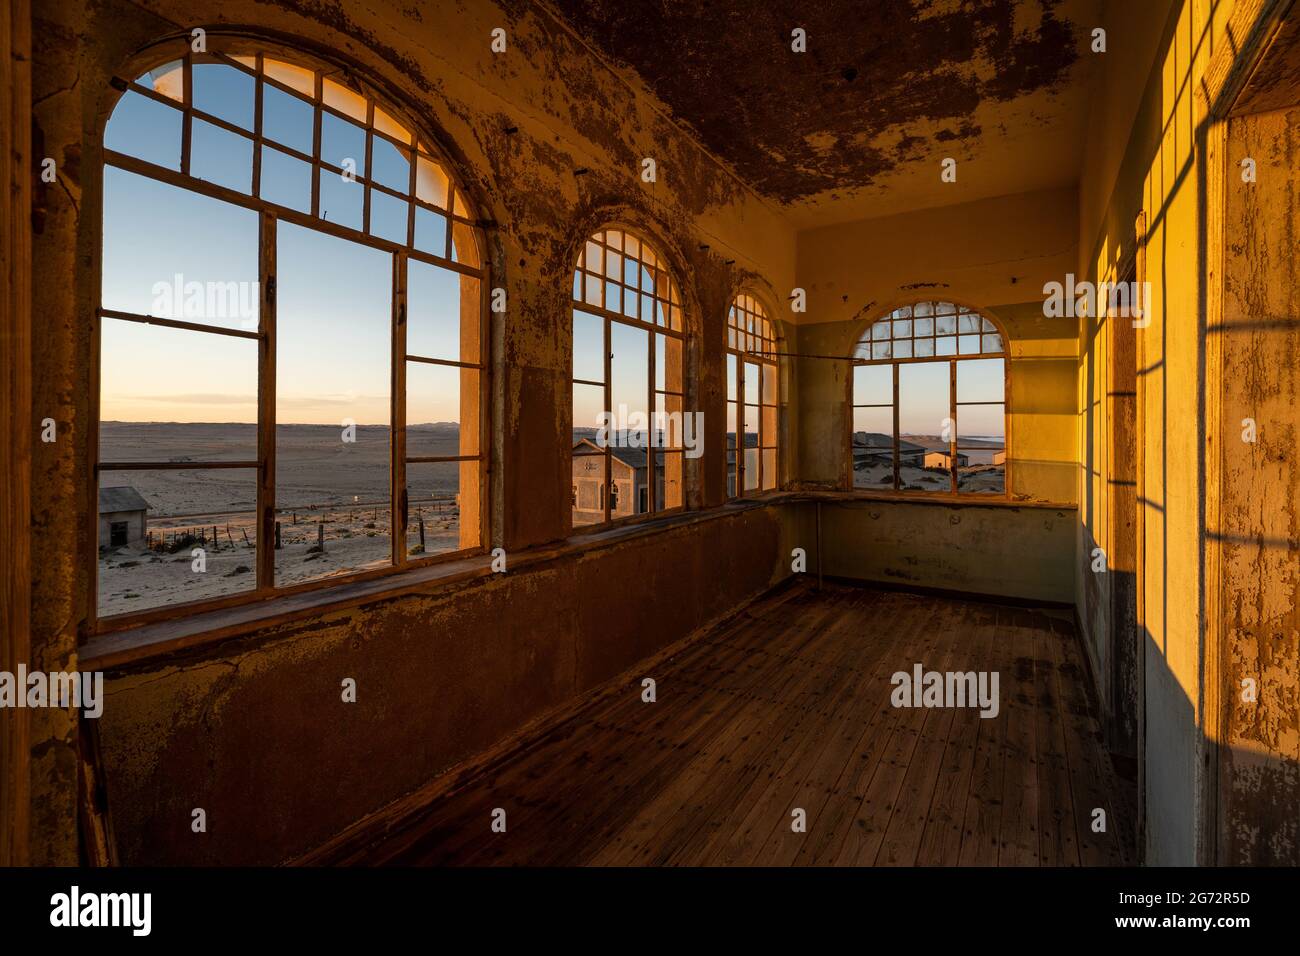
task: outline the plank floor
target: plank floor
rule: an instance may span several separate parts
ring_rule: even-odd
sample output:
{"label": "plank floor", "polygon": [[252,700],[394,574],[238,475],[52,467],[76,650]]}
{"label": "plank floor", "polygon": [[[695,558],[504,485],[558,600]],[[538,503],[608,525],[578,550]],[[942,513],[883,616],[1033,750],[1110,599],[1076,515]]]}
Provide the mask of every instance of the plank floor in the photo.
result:
{"label": "plank floor", "polygon": [[[1081,654],[1068,613],[829,583],[819,591],[803,579],[745,608],[701,638],[674,647],[533,725],[514,738],[355,826],[300,863],[366,865],[1117,865],[1132,862],[1127,802],[1103,748]],[[970,708],[894,708],[891,676],[918,663],[937,671],[997,671],[1000,679],[1000,712],[987,720]],[[642,702],[644,676],[655,679],[656,702]],[[505,810],[505,833],[491,829],[496,809]],[[1105,813],[1105,832],[1094,832],[1098,810]],[[807,825],[793,826],[798,809]]]}

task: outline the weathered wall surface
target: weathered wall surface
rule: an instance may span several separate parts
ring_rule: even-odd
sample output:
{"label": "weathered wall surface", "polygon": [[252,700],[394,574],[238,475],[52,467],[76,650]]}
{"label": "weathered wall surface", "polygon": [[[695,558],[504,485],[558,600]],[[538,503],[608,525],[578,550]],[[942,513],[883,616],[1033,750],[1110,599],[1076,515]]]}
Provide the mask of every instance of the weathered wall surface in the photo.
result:
{"label": "weathered wall surface", "polygon": [[849,486],[847,402],[850,367],[846,361],[808,356],[849,357],[865,326],[897,306],[924,298],[949,299],[985,310],[1004,325],[1010,337],[1010,355],[1013,494],[1031,499],[1068,503],[1075,501],[1073,471],[1077,456],[1073,427],[1076,332],[1070,319],[1043,317],[1041,290],[1047,281],[1061,281],[1074,262],[1077,198],[1072,188],[963,204],[800,233],[798,251],[798,281],[808,292],[808,311],[798,329],[799,455],[802,482],[831,487]]}
{"label": "weathered wall surface", "polygon": [[[39,190],[34,247],[34,415],[57,422],[58,442],[35,445],[33,464],[33,662],[44,670],[73,670],[93,598],[83,557],[92,547],[94,495],[86,433],[92,414],[94,263],[100,255],[101,175],[100,132],[116,95],[110,81],[130,59],[158,39],[226,28],[273,37],[352,70],[399,102],[453,158],[487,230],[492,283],[506,289],[509,308],[493,325],[494,408],[490,542],[514,552],[568,535],[571,340],[567,309],[572,264],[583,236],[610,220],[626,220],[654,235],[676,268],[701,346],[688,354],[688,405],[706,415],[706,457],[692,464],[688,498],[694,507],[720,504],[725,498],[723,355],[725,311],[734,292],[748,280],[793,287],[794,235],[766,200],[760,200],[677,126],[655,101],[597,60],[579,38],[536,5],[520,2],[438,5],[379,2],[345,5],[304,0],[49,0],[34,9],[35,154],[56,160],[59,180]],[[253,636],[245,648],[116,687],[104,727],[122,842],[129,858],[203,859],[202,849],[175,847],[163,813],[201,803],[204,784],[239,780],[208,799],[268,841],[255,854],[253,841],[231,843],[233,858],[268,859],[345,820],[320,808],[340,802],[351,816],[509,730],[545,705],[652,650],[631,624],[652,618],[645,610],[616,627],[578,598],[618,605],[631,595],[656,594],[662,642],[702,623],[706,609],[688,582],[700,556],[735,553],[750,561],[716,591],[736,597],[769,583],[774,545],[744,532],[726,547],[710,537],[739,527],[731,522],[709,531],[682,531],[675,551],[650,554],[621,576],[590,575],[582,592],[542,588],[521,599],[510,630],[491,630],[492,616],[467,606],[446,614],[458,635],[496,657],[448,652],[423,664],[424,679],[466,694],[405,734],[401,729],[426,696],[418,682],[401,683],[426,605],[408,601],[283,633]],[[70,863],[76,860],[76,722],[69,713],[47,709],[33,715],[34,862]],[[374,710],[363,734],[338,727],[310,746],[303,742],[322,712],[283,706],[312,681],[332,683],[345,662],[398,686],[396,696],[372,695]],[[398,746],[386,754],[383,774],[363,756],[385,736],[423,755],[413,760]],[[355,797],[277,789],[311,777]],[[300,749],[268,749],[265,729],[279,721]],[[658,182],[644,184],[639,175],[644,156],[657,160]],[[507,30],[507,53],[491,52],[491,30]],[[261,808],[231,809],[256,792],[267,795]],[[312,773],[319,757],[334,778]],[[255,824],[254,811],[276,817]]]}
{"label": "weathered wall surface", "polygon": [[[730,611],[784,577],[781,510],[765,507],[698,522],[422,597],[391,600],[282,626],[219,645],[213,650],[110,676],[101,728],[112,809],[123,863],[269,865],[309,850],[353,822],[501,739],[522,724]],[[193,809],[206,811],[207,833],[191,832]],[[356,703],[342,702],[342,679],[356,680]],[[627,692],[641,693],[638,676]]]}
{"label": "weathered wall surface", "polygon": [[[1073,546],[1077,516],[1073,507],[1056,508],[956,505],[919,501],[861,501],[822,502],[820,552],[824,575],[910,587],[920,587],[1065,604],[1073,604]],[[800,503],[793,531],[794,545],[806,549],[810,574],[817,570],[817,504]]]}
{"label": "weathered wall surface", "polygon": [[[1248,323],[1267,313],[1295,319],[1294,272],[1286,269],[1285,211],[1295,207],[1294,177],[1286,181],[1281,168],[1295,169],[1294,147],[1279,143],[1276,129],[1268,144],[1279,158],[1271,191],[1256,197],[1252,214],[1239,205],[1217,239],[1207,226],[1240,199],[1239,148],[1215,155],[1216,128],[1204,96],[1224,80],[1210,65],[1235,62],[1269,2],[1180,0],[1170,4],[1107,4],[1105,24],[1121,60],[1144,80],[1126,90],[1112,79],[1095,90],[1092,135],[1080,190],[1083,233],[1078,272],[1091,279],[1112,278],[1139,245],[1145,253],[1145,278],[1151,283],[1150,324],[1136,331],[1138,460],[1138,626],[1144,647],[1145,861],[1157,865],[1205,862],[1295,862],[1295,829],[1279,823],[1285,813],[1296,819],[1295,663],[1280,650],[1295,627],[1293,581],[1274,578],[1268,541],[1281,545],[1294,564],[1294,519],[1287,490],[1296,478],[1282,462],[1295,424],[1294,369],[1278,357],[1295,348],[1289,332],[1239,331],[1217,366],[1210,365],[1220,330],[1208,327],[1215,286],[1239,267],[1255,280],[1238,286],[1237,320]],[[1091,573],[1087,556],[1113,532],[1107,484],[1115,477],[1107,456],[1109,364],[1105,321],[1082,319],[1078,403],[1082,413],[1077,599],[1093,655],[1104,657],[1110,644],[1107,583]],[[1239,677],[1253,675],[1269,681],[1278,697],[1273,709],[1233,710],[1225,747],[1216,708],[1240,691]],[[1256,447],[1247,461],[1230,451],[1246,405],[1261,410],[1274,430],[1272,451]],[[1221,667],[1215,646],[1221,594],[1227,601],[1230,662]],[[1214,475],[1224,488],[1222,529],[1206,524]],[[1225,541],[1223,581],[1206,558]],[[1159,30],[1154,52],[1136,37]],[[1227,170],[1220,195],[1212,187],[1220,170]],[[1139,213],[1145,214],[1145,233],[1134,236]],[[1231,295],[1225,294],[1224,321],[1229,321]],[[1131,126],[1112,120],[1132,115]]]}
{"label": "weathered wall surface", "polygon": [[[1220,538],[1222,550],[1223,679],[1233,691],[1255,684],[1255,700],[1238,691],[1226,696],[1219,758],[1219,858],[1232,864],[1300,864],[1300,507],[1300,466],[1295,451],[1300,442],[1300,85],[1293,84],[1294,108],[1232,119],[1228,133],[1229,155],[1256,158],[1260,174],[1254,188],[1228,188],[1226,221],[1232,255],[1225,261],[1222,343],[1222,367],[1238,371],[1224,378],[1221,451],[1224,470]],[[1255,442],[1240,441],[1247,419],[1256,424]]]}

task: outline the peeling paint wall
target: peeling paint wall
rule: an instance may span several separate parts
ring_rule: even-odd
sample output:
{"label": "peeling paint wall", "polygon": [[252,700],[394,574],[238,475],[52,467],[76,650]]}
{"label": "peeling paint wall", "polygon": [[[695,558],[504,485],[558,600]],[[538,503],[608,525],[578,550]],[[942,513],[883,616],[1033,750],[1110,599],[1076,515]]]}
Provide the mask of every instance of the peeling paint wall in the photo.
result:
{"label": "peeling paint wall", "polygon": [[[1236,166],[1243,143],[1229,141],[1226,155],[1215,154],[1217,129],[1203,94],[1224,76],[1211,74],[1212,63],[1236,63],[1262,11],[1279,5],[1255,0],[1177,0],[1168,4],[1107,4],[1105,22],[1123,66],[1143,81],[1125,86],[1112,79],[1094,91],[1088,156],[1080,189],[1082,234],[1079,273],[1095,280],[1112,274],[1135,251],[1137,215],[1145,212],[1145,276],[1152,284],[1148,326],[1137,330],[1139,630],[1143,651],[1145,749],[1143,755],[1145,857],[1147,864],[1296,863],[1296,696],[1295,581],[1281,567],[1295,561],[1294,469],[1283,463],[1294,451],[1295,408],[1294,332],[1237,329],[1229,338],[1208,327],[1217,283],[1224,282],[1224,322],[1296,314],[1294,261],[1295,137],[1265,123],[1240,135],[1270,139],[1273,183],[1244,205]],[[1088,642],[1099,656],[1109,645],[1108,587],[1088,572],[1087,554],[1112,532],[1105,439],[1114,427],[1105,403],[1107,344],[1104,323],[1081,319],[1078,393],[1081,421],[1080,524],[1077,594]],[[1257,408],[1273,435],[1243,457],[1237,420]],[[1247,674],[1263,676],[1272,703],[1244,708],[1232,702]],[[1223,493],[1221,528],[1210,523],[1216,476]],[[1216,646],[1220,616],[1227,615],[1226,661]],[[1225,215],[1219,240],[1206,225]],[[1211,560],[1222,543],[1222,580]],[[1212,187],[1224,169],[1222,196]],[[1218,713],[1228,706],[1226,729]]]}
{"label": "peeling paint wall", "polygon": [[1077,459],[1073,418],[1077,333],[1070,319],[1043,317],[1042,290],[1046,282],[1063,280],[1075,257],[1076,191],[1065,189],[968,203],[799,233],[799,285],[807,290],[808,310],[798,329],[798,353],[801,480],[813,486],[848,487],[847,409],[849,363],[825,357],[848,357],[868,324],[896,306],[922,299],[948,299],[985,310],[1008,330],[1012,387],[1009,400],[1012,434],[1013,494],[1030,499],[1069,503],[1075,500],[1073,473]]}
{"label": "peeling paint wall", "polygon": [[[1300,864],[1300,460],[1300,271],[1300,84],[1292,80],[1292,109],[1231,119],[1228,132],[1228,155],[1255,158],[1259,167],[1256,188],[1227,191],[1227,234],[1231,237],[1226,261],[1222,348],[1223,367],[1238,371],[1226,377],[1221,431],[1224,471],[1221,540],[1223,559],[1225,724],[1219,752],[1219,855],[1223,862],[1247,865]],[[1258,427],[1254,443],[1241,441],[1249,419]]]}
{"label": "peeling paint wall", "polygon": [[930,502],[858,501],[822,503],[819,545],[816,504],[799,504],[792,541],[807,552],[809,573],[816,572],[818,553],[824,575],[907,587],[926,588],[1064,604],[1073,604],[1073,544],[1077,518],[1074,508],[1043,508],[937,504]]}
{"label": "peeling paint wall", "polygon": [[[515,553],[568,535],[571,336],[567,311],[572,265],[584,236],[610,220],[626,220],[652,234],[677,271],[698,343],[688,354],[687,406],[705,412],[707,451],[688,475],[691,506],[719,505],[725,500],[723,354],[725,310],[742,283],[793,286],[795,234],[778,213],[699,146],[656,102],[602,62],[544,6],[517,2],[344,4],[311,0],[49,0],[34,9],[35,155],[55,158],[60,181],[39,190],[34,244],[35,414],[57,421],[59,441],[35,446],[33,465],[33,667],[74,670],[93,597],[83,556],[91,549],[93,498],[86,435],[91,416],[92,316],[100,293],[89,281],[99,254],[101,187],[100,130],[117,94],[109,82],[133,56],[163,37],[227,28],[269,36],[354,70],[402,105],[451,156],[486,227],[493,284],[507,289],[508,313],[493,322],[493,415],[498,427],[491,450],[491,543]],[[518,726],[520,722],[705,622],[716,601],[733,603],[771,584],[776,517],[692,525],[626,562],[610,551],[572,571],[488,590],[505,604],[465,596],[443,618],[466,646],[442,644],[421,661],[427,603],[413,598],[254,636],[195,665],[178,663],[113,681],[113,699],[102,727],[119,840],[127,860],[271,860],[300,849]],[[71,714],[47,709],[33,716],[34,862],[76,862],[76,723]],[[315,689],[335,700],[341,670],[355,670],[374,684],[364,730],[339,723],[324,731],[308,700]],[[176,842],[191,806],[209,806],[210,818],[239,820],[247,836]],[[591,618],[596,599],[629,607],[626,627]],[[711,575],[742,555],[728,582],[698,593],[706,555]],[[491,53],[491,30],[507,30],[507,54]],[[656,159],[658,182],[641,182],[641,158]],[[285,749],[267,748],[267,727],[283,728]],[[654,616],[664,621],[660,632],[631,626]],[[442,695],[423,711],[427,687]],[[656,594],[654,613],[641,602]]]}
{"label": "peeling paint wall", "polygon": [[[776,510],[761,508],[674,529],[435,594],[383,601],[272,628],[196,653],[110,675],[101,728],[112,812],[122,861],[127,864],[272,864],[312,849],[355,821],[502,739],[523,724],[731,611],[781,579],[782,522]],[[207,834],[190,832],[192,809],[206,810]],[[356,703],[343,703],[341,681],[356,680]],[[628,693],[640,693],[638,676]]]}

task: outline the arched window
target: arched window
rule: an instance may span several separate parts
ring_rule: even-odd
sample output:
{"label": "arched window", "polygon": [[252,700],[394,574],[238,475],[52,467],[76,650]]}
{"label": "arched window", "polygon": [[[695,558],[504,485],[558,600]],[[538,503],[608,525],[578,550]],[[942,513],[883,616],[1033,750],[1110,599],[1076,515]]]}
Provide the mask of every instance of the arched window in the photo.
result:
{"label": "arched window", "polygon": [[572,521],[574,526],[599,524],[646,514],[683,509],[685,443],[696,435],[684,418],[683,394],[684,324],[678,285],[651,241],[621,225],[597,232],[585,242],[573,274],[572,453]]}
{"label": "arched window", "polygon": [[98,616],[129,614],[197,602],[221,603],[480,550],[485,522],[485,274],[476,218],[445,161],[409,118],[337,69],[209,35],[209,53],[186,52],[127,82],[105,129],[101,306],[98,312]]}
{"label": "arched window", "polygon": [[[734,299],[728,313],[727,330],[727,392],[728,432],[727,466],[728,498],[776,488],[778,474],[778,427],[777,423],[778,385],[777,349],[773,326],[762,303],[752,295],[742,293]],[[737,442],[737,434],[743,435],[743,441]]]}
{"label": "arched window", "polygon": [[895,491],[993,495],[1005,495],[1007,451],[1005,339],[996,324],[976,311],[952,303],[929,301],[901,307],[870,325],[857,345],[853,360],[851,454],[854,487]]}

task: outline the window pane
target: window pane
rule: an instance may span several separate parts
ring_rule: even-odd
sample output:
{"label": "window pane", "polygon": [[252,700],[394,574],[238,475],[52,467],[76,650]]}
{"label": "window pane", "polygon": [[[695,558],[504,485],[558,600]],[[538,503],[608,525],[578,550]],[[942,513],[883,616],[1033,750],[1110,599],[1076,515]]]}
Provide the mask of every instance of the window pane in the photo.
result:
{"label": "window pane", "polygon": [[184,96],[183,90],[184,84],[183,62],[179,60],[173,60],[156,68],[137,78],[136,82],[146,88],[169,97],[179,103],[183,102]]}
{"label": "window pane", "polygon": [[778,400],[776,367],[769,364],[760,365],[761,372],[761,400],[763,404],[775,405]]}
{"label": "window pane", "polygon": [[253,590],[256,585],[256,469],[195,470],[104,471],[99,475],[97,599],[98,614],[107,616],[195,602]]}
{"label": "window pane", "polygon": [[909,490],[950,491],[950,482],[945,471],[933,471],[934,461],[927,461],[927,452],[937,448],[947,450],[952,431],[950,397],[950,362],[914,363],[899,366],[899,459],[901,488]]}
{"label": "window pane", "polygon": [[777,442],[777,406],[760,406],[761,423],[760,446],[773,447]]}
{"label": "window pane", "polygon": [[108,166],[105,171],[102,302],[104,308],[233,328],[256,330],[258,319],[258,245],[259,222],[258,213]]}
{"label": "window pane", "polygon": [[957,412],[957,434],[959,448],[969,448],[991,443],[1000,449],[1004,441],[1005,431],[1005,406],[1001,403],[960,405]]}
{"label": "window pane", "polygon": [[323,113],[321,124],[321,159],[342,170],[350,170],[357,176],[362,177],[366,176],[365,159],[365,130],[361,127],[328,113]]}
{"label": "window pane", "polygon": [[964,355],[972,355],[979,354],[981,340],[979,335],[963,335],[959,337],[959,354]]}
{"label": "window pane", "polygon": [[322,80],[322,99],[325,104],[363,123],[366,121],[367,111],[366,99],[354,91],[336,82],[327,78]]}
{"label": "window pane", "polygon": [[190,171],[194,177],[246,193],[252,193],[252,140],[195,118],[192,126]]}
{"label": "window pane", "polygon": [[770,490],[776,488],[777,478],[776,449],[763,449],[762,454],[762,490]]}
{"label": "window pane", "polygon": [[[462,479],[467,489],[474,477],[474,470],[465,468],[468,463],[439,462],[435,463],[410,463],[406,465],[407,503],[406,545],[408,558],[417,558],[477,547],[476,534],[467,542],[462,540],[461,495]],[[466,531],[477,522],[467,513]]]}
{"label": "window pane", "polygon": [[415,248],[430,254],[445,258],[447,254],[447,219],[442,215],[417,206],[415,216]]}
{"label": "window pane", "polygon": [[263,69],[266,75],[301,93],[306,96],[315,97],[315,76],[314,72],[303,67],[269,58],[263,58]]}
{"label": "window pane", "polygon": [[[277,428],[276,500],[282,526],[282,548],[276,552],[276,583],[284,584],[384,565],[390,561],[389,526],[390,343],[392,267],[389,254],[281,221],[278,227],[277,389],[276,402]],[[297,523],[285,526],[285,515],[297,513]]]}
{"label": "window pane", "polygon": [[[477,340],[478,280],[435,265],[408,259],[407,354],[453,361],[479,362]],[[467,340],[462,344],[462,314],[465,318]]]}
{"label": "window pane", "polygon": [[744,366],[744,402],[755,405],[759,400],[759,372],[757,364],[747,361]]}
{"label": "window pane", "polygon": [[374,137],[372,141],[372,159],[373,167],[372,174],[374,181],[404,194],[409,194],[410,186],[410,167],[409,154],[382,137]]}
{"label": "window pane", "polygon": [[760,452],[758,448],[746,447],[744,451],[744,487],[747,492],[757,490],[759,479],[759,458]]}
{"label": "window pane", "polygon": [[[573,384],[572,389],[573,400],[572,421],[573,439],[575,447],[585,441],[595,443],[597,439],[597,431],[600,426],[602,413],[605,409],[605,391],[603,386],[597,385]],[[600,446],[592,447],[575,448],[575,454],[591,453],[598,452]]]}
{"label": "window pane", "polygon": [[311,104],[297,97],[269,85],[263,85],[263,133],[265,137],[308,155],[313,153],[314,127],[314,109]]}
{"label": "window pane", "polygon": [[322,169],[319,174],[320,180],[320,208],[319,213],[321,218],[359,231],[363,224],[363,215],[364,187],[356,181],[346,180],[339,174]]}
{"label": "window pane", "polygon": [[973,402],[1002,402],[1004,398],[1005,375],[1004,359],[980,359],[957,362],[957,399],[958,403]]}
{"label": "window pane", "polygon": [[253,76],[226,64],[210,63],[194,63],[192,67],[193,85],[193,104],[196,109],[251,131],[254,124],[254,95],[255,81]]}
{"label": "window pane", "polygon": [[[676,394],[657,394],[655,398],[655,413],[653,441],[656,447],[667,449],[680,449],[684,447],[686,437],[685,433],[686,423],[683,397]],[[699,434],[695,432],[694,439],[697,443],[700,439]]]}
{"label": "window pane", "polygon": [[263,145],[260,175],[260,194],[267,201],[310,214],[311,206],[312,173],[310,165],[271,147]]}
{"label": "window pane", "polygon": [[100,410],[100,461],[248,461],[256,459],[258,347],[254,340],[106,318],[101,323]]}
{"label": "window pane", "polygon": [[104,143],[106,148],[176,171],[180,171],[182,126],[183,114],[178,110],[129,90],[121,97],[106,125]]}
{"label": "window pane", "polygon": [[679,392],[683,390],[683,340],[673,336],[658,334],[657,336],[661,349],[656,361],[657,387],[666,391]]}
{"label": "window pane", "polygon": [[405,246],[408,233],[408,218],[410,203],[373,189],[370,194],[371,205],[370,218],[370,234]]}
{"label": "window pane", "polygon": [[573,385],[573,429],[572,476],[572,519],[574,526],[604,522],[606,454],[597,443],[597,424],[604,405],[604,387],[589,385]]}
{"label": "window pane", "polygon": [[957,447],[958,453],[958,482],[959,492],[1001,494],[1005,491],[1005,405],[998,403],[964,406],[958,409]]}
{"label": "window pane", "polygon": [[851,447],[853,466],[853,484],[855,488],[893,489],[893,406],[882,408],[854,408],[853,413],[853,431]]}
{"label": "window pane", "polygon": [[629,422],[622,416],[637,413],[647,415],[649,411],[649,331],[615,322],[611,324],[611,412],[617,416],[616,427],[621,430],[628,428]]}
{"label": "window pane", "polygon": [[438,163],[420,156],[417,161],[417,172],[416,193],[419,200],[445,209],[447,205],[449,181],[445,172]]}
{"label": "window pane", "polygon": [[374,125],[377,130],[409,145],[412,140],[412,134],[407,128],[396,121],[393,117],[377,105],[374,110]]}
{"label": "window pane", "polygon": [[604,320],[597,316],[575,309],[573,313],[573,378],[604,383]]}
{"label": "window pane", "polygon": [[659,511],[684,507],[684,454],[679,452],[661,451],[655,453],[656,477],[656,506]]}
{"label": "window pane", "polygon": [[738,359],[736,355],[728,353],[726,357],[727,367],[726,377],[727,379],[727,399],[734,402],[738,397]]}
{"label": "window pane", "polygon": [[407,402],[407,457],[453,457],[479,454],[478,439],[478,411],[481,401],[480,370],[408,361],[406,386]]}

